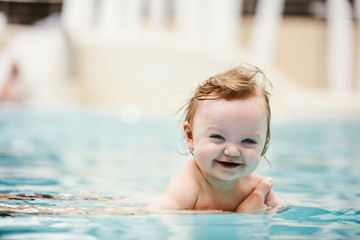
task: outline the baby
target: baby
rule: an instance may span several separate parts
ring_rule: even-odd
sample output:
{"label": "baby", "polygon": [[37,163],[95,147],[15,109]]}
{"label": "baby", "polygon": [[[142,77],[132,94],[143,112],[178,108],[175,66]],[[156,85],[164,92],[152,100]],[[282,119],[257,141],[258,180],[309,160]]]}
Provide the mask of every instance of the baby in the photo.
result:
{"label": "baby", "polygon": [[216,210],[236,212],[249,212],[265,210],[282,204],[272,189],[272,178],[265,179],[254,173],[262,157],[264,157],[268,147],[270,138],[270,117],[269,94],[266,89],[267,80],[261,70],[252,66],[240,66],[210,78],[198,86],[193,96],[189,101],[187,105],[183,127],[188,148],[194,157],[170,180],[163,194],[155,202],[150,205],[151,209],[168,210]]}

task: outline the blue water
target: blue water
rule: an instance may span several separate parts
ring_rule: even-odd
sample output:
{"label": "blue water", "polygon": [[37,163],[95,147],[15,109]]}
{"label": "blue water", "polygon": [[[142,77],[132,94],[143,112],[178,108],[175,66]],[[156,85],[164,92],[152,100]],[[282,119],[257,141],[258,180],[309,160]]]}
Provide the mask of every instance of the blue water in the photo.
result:
{"label": "blue water", "polygon": [[[48,111],[22,108],[0,107],[0,194],[26,194],[31,197],[12,199],[0,199],[0,211],[11,205],[17,208],[28,206],[55,208],[67,208],[97,210],[116,208],[121,211],[96,214],[76,214],[49,212],[40,214],[23,211],[13,215],[0,217],[0,239],[241,239],[360,239],[360,120],[343,120],[291,121],[273,124],[272,138],[268,154],[272,167],[265,162],[259,167],[259,174],[274,177],[274,189],[281,199],[292,206],[289,210],[276,214],[259,215],[239,214],[157,214],[148,212],[143,208],[162,191],[171,175],[191,157],[177,153],[185,149],[181,139],[177,119],[171,116],[155,117],[146,117],[134,125],[125,124],[117,114],[100,113],[91,111],[65,110]],[[54,198],[31,198],[36,193],[51,194]]]}

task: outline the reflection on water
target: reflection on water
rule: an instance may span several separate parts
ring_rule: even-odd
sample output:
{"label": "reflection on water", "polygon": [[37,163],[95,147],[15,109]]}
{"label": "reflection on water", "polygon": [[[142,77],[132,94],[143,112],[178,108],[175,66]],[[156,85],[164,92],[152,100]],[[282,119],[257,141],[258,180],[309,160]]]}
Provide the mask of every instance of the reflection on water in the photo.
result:
{"label": "reflection on water", "polygon": [[[11,217],[4,215],[0,220],[0,236],[9,239],[80,238],[84,239],[145,238],[205,239],[249,237],[263,239],[280,238],[289,239],[298,237],[307,239],[332,238],[354,238],[359,235],[360,207],[359,176],[360,160],[360,120],[303,122],[299,121],[279,124],[273,124],[272,139],[268,154],[272,168],[264,163],[259,170],[260,174],[273,176],[275,184],[274,188],[281,199],[292,206],[289,210],[276,214],[259,215],[237,214],[192,214],[150,213],[143,210],[146,204],[159,194],[165,186],[169,178],[190,156],[182,156],[177,152],[184,150],[177,120],[171,118],[145,117],[135,124],[128,124],[123,121],[120,114],[98,114],[88,111],[46,111],[2,107],[0,111],[0,193],[4,196],[8,194],[19,194],[13,199],[0,198],[0,207],[3,211],[5,204],[19,208],[30,206],[83,210],[74,216],[35,215],[37,213]],[[109,215],[105,209],[121,209]],[[35,197],[37,193],[44,194],[39,198]],[[88,215],[97,211],[101,214]]]}

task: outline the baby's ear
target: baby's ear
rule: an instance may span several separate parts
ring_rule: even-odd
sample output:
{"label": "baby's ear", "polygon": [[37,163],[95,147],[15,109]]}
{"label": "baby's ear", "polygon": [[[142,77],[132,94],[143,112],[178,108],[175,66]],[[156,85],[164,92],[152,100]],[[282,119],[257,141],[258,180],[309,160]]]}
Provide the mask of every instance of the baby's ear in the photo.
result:
{"label": "baby's ear", "polygon": [[193,141],[193,136],[190,126],[190,124],[186,121],[183,126],[188,148],[192,151],[194,150]]}

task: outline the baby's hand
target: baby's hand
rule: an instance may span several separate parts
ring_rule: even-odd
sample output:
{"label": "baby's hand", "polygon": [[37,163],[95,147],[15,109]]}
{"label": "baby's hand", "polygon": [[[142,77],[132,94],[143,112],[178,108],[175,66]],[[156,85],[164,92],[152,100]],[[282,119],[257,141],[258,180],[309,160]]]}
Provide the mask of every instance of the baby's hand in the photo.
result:
{"label": "baby's hand", "polygon": [[[269,178],[264,179],[259,183],[255,189],[245,200],[241,202],[239,206],[237,207],[236,212],[240,212],[244,213],[245,212],[249,213],[255,210],[265,209],[269,207],[269,206],[265,204],[268,203],[267,198],[267,196],[270,191],[272,192],[273,181],[271,177],[267,177]],[[273,195],[273,193],[270,194]]]}

